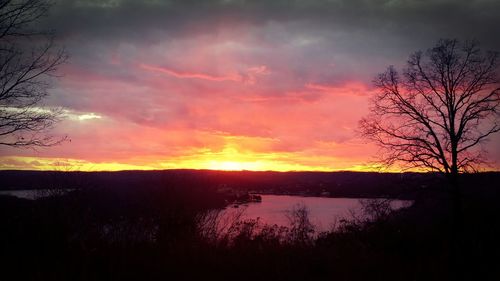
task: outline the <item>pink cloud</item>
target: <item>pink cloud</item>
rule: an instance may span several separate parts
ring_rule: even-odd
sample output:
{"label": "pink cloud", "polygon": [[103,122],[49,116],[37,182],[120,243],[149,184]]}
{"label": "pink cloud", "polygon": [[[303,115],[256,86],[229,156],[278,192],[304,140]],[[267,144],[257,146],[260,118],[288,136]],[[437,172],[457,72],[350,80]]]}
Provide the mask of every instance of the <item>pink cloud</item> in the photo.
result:
{"label": "pink cloud", "polygon": [[308,89],[323,92],[335,94],[340,95],[368,95],[374,93],[374,89],[370,88],[366,84],[355,81],[349,81],[351,82],[346,82],[339,85],[308,83],[304,86]]}
{"label": "pink cloud", "polygon": [[[356,143],[355,131],[359,119],[367,113],[369,97],[375,90],[360,77],[339,76],[339,71],[331,68],[329,56],[317,57],[288,43],[277,47],[270,42],[263,42],[260,36],[251,37],[250,33],[232,31],[231,34],[220,33],[217,37],[203,36],[163,42],[142,48],[120,45],[98,54],[98,60],[90,61],[82,59],[63,68],[64,76],[56,88],[50,104],[66,107],[77,112],[94,113],[103,118],[84,121],[66,120],[57,126],[56,133],[68,134],[73,141],[50,149],[39,151],[5,149],[0,152],[0,156],[28,156],[78,159],[94,162],[115,162],[138,165],[175,161],[181,158],[194,158],[205,152],[219,154],[229,147],[262,158],[271,157],[282,162],[317,166],[346,168],[369,159],[376,151],[375,146]],[[494,159],[499,159],[498,149],[492,151]]]}
{"label": "pink cloud", "polygon": [[226,81],[232,81],[239,82],[243,81],[243,77],[239,74],[231,74],[220,76],[212,75],[203,73],[187,72],[181,72],[172,70],[164,67],[160,67],[144,64],[140,64],[139,67],[146,70],[166,74],[177,78],[186,79],[200,79],[219,82]]}
{"label": "pink cloud", "polygon": [[263,65],[250,67],[247,68],[243,71],[230,73],[225,75],[214,75],[205,73],[193,72],[183,72],[174,70],[169,68],[150,65],[148,64],[140,63],[138,68],[153,72],[157,72],[181,79],[198,79],[217,82],[231,81],[234,82],[242,82],[246,84],[252,85],[256,83],[259,76],[268,75],[271,73],[267,66]]}

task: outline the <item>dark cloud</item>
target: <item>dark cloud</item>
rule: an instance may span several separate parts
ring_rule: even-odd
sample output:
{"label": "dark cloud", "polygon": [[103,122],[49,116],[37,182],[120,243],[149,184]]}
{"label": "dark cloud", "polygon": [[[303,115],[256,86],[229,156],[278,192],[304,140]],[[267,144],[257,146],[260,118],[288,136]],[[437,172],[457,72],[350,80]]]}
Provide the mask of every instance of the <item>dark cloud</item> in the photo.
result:
{"label": "dark cloud", "polygon": [[[433,1],[411,0],[377,0],[373,1],[357,0],[319,1],[320,0],[294,1],[277,0],[271,1],[222,1],[170,1],[106,0],[100,1],[64,0],[57,3],[53,9],[51,17],[47,18],[47,23],[58,30],[63,36],[82,36],[93,39],[99,38],[103,40],[137,40],[154,41],[206,33],[216,34],[220,28],[230,28],[240,25],[265,25],[271,23],[298,23],[291,32],[301,32],[326,33],[341,30],[345,32],[364,33],[373,39],[379,37],[392,43],[402,40],[414,43],[419,40],[435,41],[437,37],[455,37],[464,38],[475,37],[491,47],[498,47],[500,26],[500,2],[493,0],[470,1],[466,0],[439,0]],[[367,45],[359,47],[376,47]]]}
{"label": "dark cloud", "polygon": [[[244,55],[253,60],[267,61],[270,67],[276,69],[286,65],[298,77],[314,76],[318,83],[330,82],[334,79],[341,82],[355,75],[368,82],[375,72],[389,64],[405,63],[408,53],[430,47],[440,38],[476,39],[487,49],[500,50],[500,16],[500,1],[439,0],[435,1],[407,0],[403,1],[387,0],[368,1],[364,0],[252,1],[225,0],[213,1],[153,0],[149,1],[119,0],[64,0],[56,3],[45,21],[44,26],[54,28],[70,52],[72,62],[93,70],[117,72],[114,68],[109,69],[101,63],[119,48],[124,59],[133,59],[136,53],[153,45],[162,44],[173,54],[162,57],[164,64],[179,63],[175,60],[183,59],[175,51],[194,47],[196,38],[209,38],[216,40],[225,34],[227,40],[240,40],[244,38],[243,44],[268,49],[260,53],[256,48],[244,50]],[[321,74],[316,68],[322,67]],[[124,52],[132,55],[127,57]]]}

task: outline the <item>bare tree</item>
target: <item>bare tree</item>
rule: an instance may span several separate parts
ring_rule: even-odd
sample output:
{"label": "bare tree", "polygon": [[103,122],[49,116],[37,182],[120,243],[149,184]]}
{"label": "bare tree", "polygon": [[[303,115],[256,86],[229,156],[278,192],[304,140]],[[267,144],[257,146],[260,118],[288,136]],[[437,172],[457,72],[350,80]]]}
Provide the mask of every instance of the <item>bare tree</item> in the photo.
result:
{"label": "bare tree", "polygon": [[499,131],[500,78],[498,72],[498,52],[482,52],[476,42],[466,42],[461,44],[456,40],[439,40],[435,46],[424,53],[419,51],[411,55],[401,76],[392,66],[377,76],[374,82],[380,92],[373,98],[369,115],[360,121],[360,128],[363,135],[376,143],[382,148],[381,159],[385,165],[400,164],[405,166],[440,172],[445,174],[452,188],[457,206],[460,196],[458,184],[459,173],[474,170],[485,161],[483,151],[478,146],[492,134]]}
{"label": "bare tree", "polygon": [[55,46],[53,37],[49,31],[41,31],[34,28],[39,19],[47,14],[50,3],[44,0],[0,0],[0,145],[19,147],[29,147],[50,146],[60,143],[65,138],[56,138],[47,133],[60,118],[61,110],[46,107],[41,103],[48,94],[47,90],[58,66],[66,60],[64,50]]}
{"label": "bare tree", "polygon": [[314,225],[310,220],[310,212],[308,208],[305,204],[301,203],[292,207],[292,209],[287,211],[286,215],[290,224],[290,239],[294,242],[306,244],[312,243],[314,235],[316,230]]}

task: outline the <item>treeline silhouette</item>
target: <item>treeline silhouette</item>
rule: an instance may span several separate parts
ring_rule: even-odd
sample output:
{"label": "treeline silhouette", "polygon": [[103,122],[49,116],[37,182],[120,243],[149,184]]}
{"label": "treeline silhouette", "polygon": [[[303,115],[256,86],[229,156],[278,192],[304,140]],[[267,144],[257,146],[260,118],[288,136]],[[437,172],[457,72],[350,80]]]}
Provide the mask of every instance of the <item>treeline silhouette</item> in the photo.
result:
{"label": "treeline silhouette", "polygon": [[432,187],[437,188],[443,186],[443,179],[432,173],[403,173],[343,172],[285,172],[225,171],[200,170],[165,170],[161,171],[131,171],[109,172],[94,172],[32,171],[0,171],[0,179],[2,179],[2,189],[6,190],[91,187],[139,188],[165,186],[196,186],[213,191],[222,188],[227,188],[242,191],[251,191],[263,193],[317,195],[327,191],[332,197],[349,197],[353,198],[366,197],[382,197],[391,198],[402,197],[408,199],[412,197],[415,190]]}
{"label": "treeline silhouette", "polygon": [[[16,177],[21,181],[31,182],[47,187],[57,182],[71,188],[69,192],[54,194],[34,200],[21,199],[10,196],[0,196],[0,252],[3,280],[285,280],[450,280],[459,274],[461,278],[492,280],[500,273],[497,266],[499,223],[500,219],[498,187],[499,173],[474,174],[463,177],[464,229],[460,236],[460,247],[458,252],[453,248],[450,204],[448,195],[438,188],[431,188],[426,184],[440,182],[435,175],[415,175],[422,178],[411,191],[414,204],[409,208],[393,212],[378,201],[365,200],[364,209],[369,214],[338,222],[335,230],[318,234],[309,221],[307,209],[298,207],[290,212],[290,228],[262,224],[259,220],[240,221],[235,218],[222,230],[217,218],[227,203],[227,194],[217,192],[216,187],[222,184],[249,189],[262,186],[262,182],[283,183],[279,186],[293,186],[293,178],[305,182],[322,182],[321,189],[325,188],[326,173],[274,173],[183,171],[166,176],[160,172],[87,173],[44,173],[3,171],[1,183],[9,183]],[[406,179],[398,175],[373,175],[374,178],[385,177],[398,181]],[[407,187],[394,185],[390,188],[406,190]],[[262,175],[261,179],[251,178],[256,175]],[[52,183],[41,183],[52,178]]]}

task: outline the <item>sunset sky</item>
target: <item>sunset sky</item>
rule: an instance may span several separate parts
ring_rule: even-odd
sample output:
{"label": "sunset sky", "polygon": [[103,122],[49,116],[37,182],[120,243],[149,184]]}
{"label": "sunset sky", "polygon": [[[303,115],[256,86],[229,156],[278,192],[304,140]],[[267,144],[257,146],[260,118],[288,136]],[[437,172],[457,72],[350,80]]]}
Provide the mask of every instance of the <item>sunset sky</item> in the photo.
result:
{"label": "sunset sky", "polygon": [[[404,66],[409,54],[433,46],[439,38],[477,39],[484,49],[500,50],[500,1],[416,1],[383,1],[338,0],[324,1],[240,1],[236,0],[200,1],[65,0],[56,2],[40,26],[56,31],[59,44],[65,47],[69,56],[68,62],[59,69],[60,78],[54,81],[45,105],[64,108],[65,119],[57,125],[54,135],[67,136],[72,140],[55,147],[39,149],[0,148],[0,169],[60,169],[83,170],[160,169],[177,168],[255,170],[371,170],[378,149],[356,135],[358,120],[368,113],[368,100],[375,92],[371,80],[389,65]],[[496,134],[483,147],[488,150],[492,169],[500,168],[500,134]]]}

